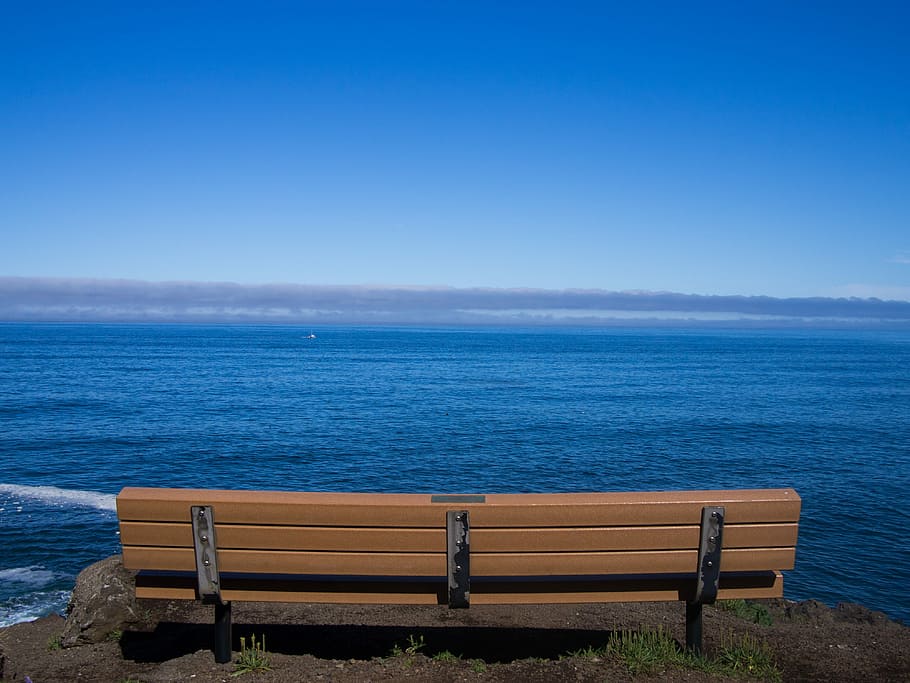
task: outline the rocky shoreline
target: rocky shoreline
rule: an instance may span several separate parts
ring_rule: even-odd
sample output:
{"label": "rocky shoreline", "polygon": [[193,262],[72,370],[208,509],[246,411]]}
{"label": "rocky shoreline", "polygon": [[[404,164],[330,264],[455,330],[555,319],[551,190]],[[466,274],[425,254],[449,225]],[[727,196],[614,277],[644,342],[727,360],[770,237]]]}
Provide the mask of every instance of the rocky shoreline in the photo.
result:
{"label": "rocky shoreline", "polygon": [[[744,680],[673,667],[634,675],[623,662],[595,654],[615,631],[640,629],[668,631],[677,641],[684,641],[683,606],[678,603],[627,603],[602,605],[484,606],[455,611],[441,607],[313,605],[242,603],[234,604],[235,650],[241,636],[264,638],[272,670],[242,675],[241,680],[270,681],[559,681],[650,680],[691,681]],[[0,682],[96,681],[102,683],[177,681],[232,681],[233,664],[216,665],[210,650],[212,608],[182,601],[135,600],[132,595],[132,578],[116,556],[88,567],[78,578],[66,620],[57,615],[0,629]],[[705,651],[709,657],[726,643],[748,636],[768,646],[783,681],[910,681],[910,628],[858,605],[843,604],[834,609],[814,601],[760,601],[761,623],[719,606],[705,608]]]}

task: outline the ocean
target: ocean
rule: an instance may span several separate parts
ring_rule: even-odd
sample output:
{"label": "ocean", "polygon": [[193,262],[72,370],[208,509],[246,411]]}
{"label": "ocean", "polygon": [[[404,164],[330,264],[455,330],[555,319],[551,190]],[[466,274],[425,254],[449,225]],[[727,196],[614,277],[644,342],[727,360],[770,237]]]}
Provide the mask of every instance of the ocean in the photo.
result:
{"label": "ocean", "polygon": [[910,624],[910,512],[910,331],[609,328],[436,328],[49,324],[0,324],[0,626],[64,610],[76,575],[85,565],[119,551],[114,497],[123,486],[147,486],[389,492],[529,492],[794,487],[804,500],[795,570],[786,573],[785,592],[788,598],[858,602]]}

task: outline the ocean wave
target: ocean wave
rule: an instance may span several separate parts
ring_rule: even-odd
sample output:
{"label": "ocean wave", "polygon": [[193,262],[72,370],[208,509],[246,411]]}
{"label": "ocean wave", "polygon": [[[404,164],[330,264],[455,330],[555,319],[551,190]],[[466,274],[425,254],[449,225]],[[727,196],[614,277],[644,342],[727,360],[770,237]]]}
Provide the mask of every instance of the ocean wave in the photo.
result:
{"label": "ocean wave", "polygon": [[0,484],[0,493],[15,497],[40,501],[47,504],[88,507],[106,511],[116,511],[116,495],[92,491],[64,489],[52,486],[29,486],[9,484]]}
{"label": "ocean wave", "polygon": [[11,583],[24,584],[37,587],[46,585],[57,579],[58,575],[40,565],[33,565],[26,567],[19,567],[0,570],[0,583]]}
{"label": "ocean wave", "polygon": [[8,600],[0,601],[0,628],[23,622],[31,621],[53,613],[64,613],[71,594],[69,590],[56,590],[31,593],[27,595],[14,597]]}

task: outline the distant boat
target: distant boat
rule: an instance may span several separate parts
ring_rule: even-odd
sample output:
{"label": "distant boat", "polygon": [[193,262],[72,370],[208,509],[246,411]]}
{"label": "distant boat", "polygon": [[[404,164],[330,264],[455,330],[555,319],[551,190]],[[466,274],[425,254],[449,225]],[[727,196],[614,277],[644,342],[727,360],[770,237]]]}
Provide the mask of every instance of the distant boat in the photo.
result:
{"label": "distant boat", "polygon": [[312,333],[311,333],[304,338],[308,339],[316,339],[316,335]]}

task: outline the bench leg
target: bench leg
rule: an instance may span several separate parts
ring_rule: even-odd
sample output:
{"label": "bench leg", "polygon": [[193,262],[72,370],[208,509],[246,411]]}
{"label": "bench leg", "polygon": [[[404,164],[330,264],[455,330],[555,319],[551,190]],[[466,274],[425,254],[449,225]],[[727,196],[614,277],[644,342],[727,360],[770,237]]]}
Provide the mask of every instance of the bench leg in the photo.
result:
{"label": "bench leg", "polygon": [[702,632],[703,624],[702,617],[703,607],[702,603],[686,602],[686,645],[687,649],[699,655],[702,649]]}
{"label": "bench leg", "polygon": [[231,661],[232,653],[231,649],[232,635],[231,612],[231,602],[215,603],[215,636],[213,652],[217,663],[226,663]]}

